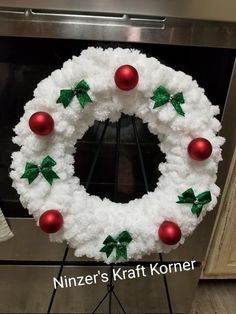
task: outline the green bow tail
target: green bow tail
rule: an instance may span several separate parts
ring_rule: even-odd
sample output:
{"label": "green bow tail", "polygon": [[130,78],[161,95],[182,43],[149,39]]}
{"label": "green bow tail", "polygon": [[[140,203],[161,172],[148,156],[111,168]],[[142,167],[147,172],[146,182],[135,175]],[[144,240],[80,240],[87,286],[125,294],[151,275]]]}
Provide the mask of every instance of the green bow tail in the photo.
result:
{"label": "green bow tail", "polygon": [[99,251],[106,253],[106,256],[109,257],[114,249],[116,249],[116,261],[122,257],[126,260],[128,259],[127,254],[127,248],[132,239],[131,235],[127,231],[123,231],[114,239],[111,235],[107,236],[107,238],[103,241],[104,247]]}
{"label": "green bow tail", "polygon": [[212,200],[210,191],[206,191],[199,194],[200,195],[195,196],[194,192],[192,188],[189,188],[189,189],[182,193],[182,196],[178,196],[179,201],[178,199],[177,203],[189,203],[193,204],[192,208],[191,209],[192,213],[197,215],[198,218],[201,213],[202,209],[204,205],[208,203]]}
{"label": "green bow tail", "polygon": [[157,108],[166,104],[170,101],[176,111],[179,115],[185,116],[185,114],[181,106],[185,101],[182,92],[176,93],[175,95],[171,95],[166,89],[164,86],[160,86],[154,91],[153,95],[154,94],[151,98],[155,103],[153,109]]}
{"label": "green bow tail", "polygon": [[85,80],[81,80],[76,86],[74,89],[62,89],[60,92],[60,97],[58,98],[56,103],[62,103],[64,107],[64,108],[68,107],[72,100],[73,100],[74,96],[76,96],[82,108],[84,108],[87,103],[91,103],[92,101],[90,97],[87,92],[91,89]]}
{"label": "green bow tail", "polygon": [[40,172],[50,185],[52,185],[54,179],[58,179],[59,177],[52,169],[52,167],[56,165],[56,162],[49,156],[48,156],[44,158],[40,165],[41,166],[38,166],[32,163],[28,162],[26,163],[25,170],[24,174],[20,177],[23,179],[28,179],[28,183],[31,184],[38,176]]}

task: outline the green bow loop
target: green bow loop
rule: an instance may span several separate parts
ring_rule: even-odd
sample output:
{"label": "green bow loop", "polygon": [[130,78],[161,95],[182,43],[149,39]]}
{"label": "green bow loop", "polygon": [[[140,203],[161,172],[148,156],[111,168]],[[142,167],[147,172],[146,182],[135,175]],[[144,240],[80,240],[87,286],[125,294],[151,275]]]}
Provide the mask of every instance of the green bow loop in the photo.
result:
{"label": "green bow loop", "polygon": [[120,233],[116,239],[118,242],[122,243],[126,243],[127,245],[132,241],[132,237],[131,236],[127,231],[124,231]]}
{"label": "green bow loop", "polygon": [[46,156],[41,163],[40,166],[38,166],[32,163],[28,162],[26,164],[24,173],[21,177],[21,178],[28,179],[28,183],[31,184],[38,176],[40,172],[50,185],[52,185],[54,179],[58,179],[59,177],[52,169],[56,164],[56,163],[50,156]]}
{"label": "green bow loop", "polygon": [[81,80],[76,86],[74,89],[64,89],[60,91],[60,96],[57,100],[57,103],[62,103],[64,107],[64,108],[68,107],[72,100],[73,100],[74,96],[76,96],[82,108],[84,108],[86,104],[92,102],[92,101],[90,97],[87,92],[91,89],[85,80]]}
{"label": "green bow loop", "polygon": [[115,246],[116,248],[117,242],[113,237],[109,235],[104,241],[104,243],[103,241],[104,247],[99,251],[102,252],[106,253],[106,254],[108,258],[111,254],[114,248]]}
{"label": "green bow loop", "polygon": [[55,159],[54,161],[50,156],[46,156],[43,160],[41,164],[41,168],[51,168],[56,165]]}
{"label": "green bow loop", "polygon": [[159,86],[154,92],[154,94],[151,98],[155,103],[153,109],[154,109],[163,105],[169,102],[170,100],[171,95],[170,94],[163,86]]}
{"label": "green bow loop", "polygon": [[153,95],[154,94],[151,98],[154,102],[154,104],[153,109],[157,108],[166,104],[169,102],[171,102],[171,103],[178,114],[184,116],[185,114],[182,109],[181,104],[182,104],[186,101],[184,101],[183,93],[181,92],[176,93],[175,95],[171,95],[164,86],[160,86],[154,91]]}
{"label": "green bow loop", "polygon": [[182,196],[178,196],[179,201],[178,199],[177,203],[189,203],[193,204],[191,209],[192,213],[197,215],[198,218],[200,215],[204,205],[208,203],[212,200],[210,191],[206,191],[199,194],[200,195],[195,196],[194,192],[192,188],[189,188],[189,189],[182,193]]}
{"label": "green bow loop", "polygon": [[66,108],[67,108],[73,99],[75,94],[74,95],[74,91],[71,89],[64,89],[60,91],[60,97],[58,98],[56,103],[62,103],[65,109]]}
{"label": "green bow loop", "polygon": [[194,203],[194,202],[196,199],[194,192],[192,188],[189,188],[189,189],[182,193],[182,196],[178,196],[179,200],[177,203]]}
{"label": "green bow loop", "polygon": [[120,259],[122,257],[127,260],[128,259],[127,252],[127,248],[132,239],[131,235],[126,231],[124,231],[120,233],[115,239],[110,235],[105,239],[103,243],[104,245],[100,251],[106,253],[106,256],[109,257],[114,249],[116,249],[116,260]]}
{"label": "green bow loop", "polygon": [[198,195],[196,196],[198,197],[196,197],[198,201],[202,203],[204,205],[208,203],[212,200],[210,191],[207,191],[203,192]]}
{"label": "green bow loop", "polygon": [[38,166],[32,163],[27,162],[25,167],[25,171],[23,175],[22,174],[21,178],[25,178],[28,179],[28,183],[31,184],[37,177],[39,173],[39,169]]}

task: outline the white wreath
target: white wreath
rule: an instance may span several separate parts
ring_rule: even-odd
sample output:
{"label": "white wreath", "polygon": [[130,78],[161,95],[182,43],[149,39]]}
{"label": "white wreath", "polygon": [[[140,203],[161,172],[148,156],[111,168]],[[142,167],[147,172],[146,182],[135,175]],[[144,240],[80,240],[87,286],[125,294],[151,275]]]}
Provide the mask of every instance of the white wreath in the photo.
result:
{"label": "white wreath", "polygon": [[[40,82],[34,92],[34,98],[25,105],[25,112],[15,129],[16,137],[12,140],[22,148],[13,154],[12,170],[10,174],[13,184],[20,196],[20,200],[38,222],[40,216],[48,209],[55,208],[61,212],[64,220],[63,229],[49,236],[52,241],[66,240],[75,251],[76,257],[85,256],[110,263],[116,260],[114,252],[108,257],[100,250],[107,235],[115,237],[126,229],[133,238],[128,247],[128,257],[138,260],[145,254],[167,252],[184,242],[185,238],[192,233],[205,214],[215,207],[220,190],[215,184],[218,163],[221,159],[221,149],[224,139],[215,135],[220,129],[220,122],[213,116],[219,113],[219,108],[212,105],[196,82],[190,76],[161,64],[157,59],[147,57],[137,50],[121,49],[104,49],[91,47],[81,53],[81,55],[65,62],[62,69],[54,71],[50,76]],[[74,176],[73,157],[77,140],[82,138],[87,129],[92,126],[95,120],[102,121],[106,120],[117,121],[122,113],[137,116],[147,123],[149,130],[160,138],[160,149],[166,156],[166,162],[159,164],[161,175],[155,191],[148,193],[141,198],[133,200],[126,204],[117,203],[88,194],[80,183],[79,178]],[[60,178],[51,185],[40,175],[31,184],[21,178],[27,161],[39,164],[47,154],[57,162],[53,169]],[[94,102],[82,108],[75,96],[67,109],[57,102],[61,90],[74,87],[80,80],[85,80],[91,89],[87,93]],[[158,86],[163,86],[173,94],[183,92],[185,102],[181,105],[185,113],[185,118],[176,112],[170,102],[163,106],[153,109],[153,101],[151,97]],[[114,81],[114,72],[123,64],[129,64],[136,68],[139,74],[139,81],[136,87],[128,92],[118,89]],[[177,197],[190,187],[198,194],[207,190],[211,193],[212,201],[204,205],[199,217],[191,212],[191,204],[177,204]],[[51,135],[44,137],[35,135],[29,128],[29,119],[36,111],[45,111],[54,118],[54,130]],[[201,136],[211,142],[213,149],[211,157],[200,163],[189,158],[187,148],[190,140]],[[181,229],[182,236],[178,244],[166,245],[159,238],[157,231],[160,225],[166,220],[175,222]]]}

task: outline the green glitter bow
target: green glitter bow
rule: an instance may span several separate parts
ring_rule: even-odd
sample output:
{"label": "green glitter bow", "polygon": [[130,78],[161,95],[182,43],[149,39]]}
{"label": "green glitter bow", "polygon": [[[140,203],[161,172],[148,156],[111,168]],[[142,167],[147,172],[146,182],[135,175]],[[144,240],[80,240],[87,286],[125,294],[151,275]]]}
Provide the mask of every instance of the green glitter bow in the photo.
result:
{"label": "green glitter bow", "polygon": [[57,100],[57,103],[62,103],[64,107],[64,108],[68,107],[72,100],[73,100],[74,96],[76,96],[82,108],[84,108],[87,103],[92,102],[92,101],[90,97],[87,92],[91,89],[85,80],[81,80],[76,86],[74,89],[62,89],[60,92],[60,96]]}
{"label": "green glitter bow", "polygon": [[31,184],[38,176],[40,172],[50,185],[52,185],[54,179],[58,179],[59,177],[52,169],[52,167],[56,165],[56,162],[49,156],[48,156],[44,158],[40,165],[41,166],[38,166],[32,163],[28,162],[26,163],[25,170],[24,174],[20,177],[23,178],[28,179],[28,183]]}
{"label": "green glitter bow", "polygon": [[191,209],[192,213],[197,215],[198,218],[200,214],[204,205],[212,200],[210,191],[206,191],[199,194],[200,195],[195,196],[194,192],[192,188],[189,188],[189,189],[182,193],[182,196],[178,196],[179,200],[178,199],[177,203],[189,203],[193,204],[192,208]]}
{"label": "green glitter bow", "polygon": [[164,105],[168,103],[168,102],[172,102],[171,103],[178,114],[184,116],[185,114],[181,106],[185,101],[184,100],[183,93],[181,92],[174,94],[176,95],[171,95],[166,89],[164,86],[160,86],[154,91],[153,95],[154,94],[151,98],[155,103],[153,109]]}
{"label": "green glitter bow", "polygon": [[128,259],[127,254],[127,248],[128,244],[132,241],[132,238],[128,231],[123,231],[114,239],[111,235],[107,236],[107,238],[103,241],[104,247],[99,251],[101,252],[105,252],[108,258],[110,256],[114,248],[116,249],[116,261],[121,257],[122,257],[127,260]]}

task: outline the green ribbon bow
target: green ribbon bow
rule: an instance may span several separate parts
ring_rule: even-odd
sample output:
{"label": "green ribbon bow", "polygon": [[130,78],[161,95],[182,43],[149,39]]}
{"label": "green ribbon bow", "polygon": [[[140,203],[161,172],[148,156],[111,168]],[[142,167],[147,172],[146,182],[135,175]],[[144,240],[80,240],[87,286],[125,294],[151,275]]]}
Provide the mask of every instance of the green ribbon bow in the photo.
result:
{"label": "green ribbon bow", "polygon": [[52,185],[54,179],[58,179],[59,177],[52,169],[52,167],[56,165],[56,163],[50,156],[46,156],[41,163],[40,166],[38,166],[32,163],[28,162],[26,163],[25,170],[24,174],[20,177],[23,178],[28,179],[28,183],[30,184],[36,179],[40,172],[46,180],[47,180],[50,185]]}
{"label": "green ribbon bow", "polygon": [[91,89],[85,80],[81,80],[76,86],[74,89],[62,89],[60,92],[60,97],[58,98],[56,103],[62,103],[65,109],[70,104],[74,97],[75,96],[76,96],[82,108],[84,108],[87,103],[92,102],[92,101],[87,92]]}
{"label": "green ribbon bow", "polygon": [[199,194],[200,195],[195,196],[194,192],[192,188],[189,188],[189,189],[182,193],[182,196],[178,196],[179,200],[178,199],[177,203],[189,203],[193,204],[192,208],[191,209],[192,213],[197,215],[198,218],[200,214],[204,205],[208,203],[212,200],[210,191],[206,191]]}
{"label": "green ribbon bow", "polygon": [[151,98],[155,103],[153,109],[164,105],[169,102],[171,102],[171,103],[178,114],[184,116],[185,114],[181,106],[185,101],[182,92],[176,93],[175,95],[171,95],[166,89],[164,86],[160,86],[154,91],[153,95],[154,94]]}
{"label": "green ribbon bow", "polygon": [[111,235],[107,236],[107,238],[103,241],[104,247],[99,251],[101,252],[105,252],[108,258],[110,256],[114,248],[116,249],[116,261],[121,257],[122,257],[127,260],[128,259],[127,254],[127,248],[128,244],[132,241],[132,238],[128,231],[123,231],[114,239]]}

